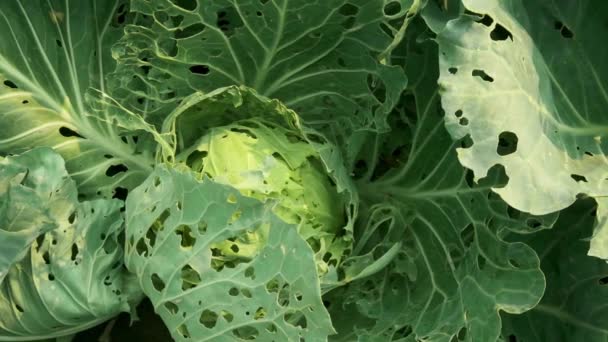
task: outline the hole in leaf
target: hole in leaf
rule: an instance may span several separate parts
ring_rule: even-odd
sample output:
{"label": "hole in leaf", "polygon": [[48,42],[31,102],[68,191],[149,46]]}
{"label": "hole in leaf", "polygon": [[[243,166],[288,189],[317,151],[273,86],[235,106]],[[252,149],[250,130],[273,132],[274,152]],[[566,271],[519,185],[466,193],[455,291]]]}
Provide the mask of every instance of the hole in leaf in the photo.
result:
{"label": "hole in leaf", "polygon": [[266,317],[266,310],[262,307],[258,307],[255,312],[254,315],[254,320],[257,320],[262,319]]}
{"label": "hole in leaf", "polygon": [[554,28],[559,31],[562,37],[567,39],[571,39],[574,37],[574,33],[565,25],[560,21],[556,21],[554,24]]}
{"label": "hole in leaf", "polygon": [[394,338],[405,338],[411,335],[413,331],[411,327],[412,326],[405,326],[395,331]]}
{"label": "hole in leaf", "polygon": [[188,166],[196,172],[198,172],[202,171],[204,163],[204,158],[206,158],[209,152],[205,151],[200,151],[196,150],[191,153],[187,158],[186,162]]}
{"label": "hole in leaf", "polygon": [[463,341],[465,340],[467,333],[467,329],[468,328],[464,327],[460,329],[457,335],[458,340]]}
{"label": "hole in leaf", "polygon": [[288,284],[283,284],[280,288],[277,295],[277,301],[281,306],[285,307],[289,305],[290,303],[290,289]]}
{"label": "hole in leaf", "polygon": [[186,248],[191,248],[196,243],[196,239],[194,235],[192,233],[190,226],[186,225],[180,225],[175,231],[176,235],[180,236],[180,243],[181,247]]}
{"label": "hole in leaf", "polygon": [[452,74],[456,74],[458,70],[459,69],[455,67],[451,67],[447,70]]}
{"label": "hole in leaf", "polygon": [[197,0],[171,0],[172,3],[181,8],[188,11],[194,11],[197,7],[198,5]]}
{"label": "hole in leaf", "polygon": [[571,39],[574,37],[574,33],[566,26],[564,26],[561,30],[560,32],[562,36],[563,37],[567,39]]}
{"label": "hole in leaf", "polygon": [[541,226],[542,224],[539,220],[532,218],[530,218],[526,220],[526,222],[527,226],[531,228],[537,228]]}
{"label": "hole in leaf", "polygon": [[42,256],[43,260],[44,260],[45,264],[50,265],[50,255],[48,251],[45,251]]}
{"label": "hole in leaf", "polygon": [[171,302],[165,302],[164,305],[167,310],[172,314],[177,314],[179,310],[179,308],[175,303]]}
{"label": "hole in leaf", "polygon": [[151,275],[151,279],[152,283],[153,286],[156,291],[161,292],[163,291],[165,287],[165,283],[164,282],[157,273],[155,273]]}
{"label": "hole in leaf", "polygon": [[187,265],[182,268],[181,272],[182,284],[182,290],[185,291],[195,287],[199,284],[201,283],[201,278],[200,274],[189,265]]}
{"label": "hole in leaf", "polygon": [[345,16],[354,16],[358,14],[359,8],[356,6],[349,3],[345,3],[339,10],[339,13]]}
{"label": "hole in leaf", "polygon": [[255,327],[251,326],[245,326],[243,327],[237,328],[232,330],[232,334],[236,337],[243,340],[256,340],[259,335],[259,331]]}
{"label": "hole in leaf", "polygon": [[458,118],[462,117],[463,113],[463,111],[459,109],[460,110],[458,110],[453,114]]}
{"label": "hole in leaf", "polygon": [[203,222],[199,222],[198,226],[198,230],[200,234],[205,234],[207,232],[208,224],[206,222],[202,221]]}
{"label": "hole in leaf", "polygon": [[18,87],[15,83],[9,80],[6,80],[2,83],[6,86],[10,88],[17,89]]}
{"label": "hole in leaf", "polygon": [[203,32],[205,28],[205,25],[201,23],[195,23],[183,29],[180,29],[175,32],[175,38],[178,39],[185,39],[194,36]]}
{"label": "hole in leaf", "polygon": [[43,243],[45,239],[45,235],[43,234],[41,235],[39,235],[36,239],[36,252],[39,252],[41,247],[42,247]]}
{"label": "hole in leaf", "polygon": [[482,24],[488,27],[490,27],[492,25],[493,21],[492,17],[491,17],[486,14],[479,20],[477,22]]}
{"label": "hole in leaf", "polygon": [[469,121],[468,119],[463,117],[464,118],[460,118],[459,123],[459,124],[464,126],[468,125]]}
{"label": "hole in leaf", "polygon": [[513,36],[511,32],[501,25],[497,23],[495,26],[495,28],[491,31],[490,36],[492,40],[497,41],[503,41],[509,38],[512,42],[513,40]]}
{"label": "hole in leaf", "polygon": [[588,182],[585,176],[580,175],[576,174],[570,174],[571,178],[577,182]]}
{"label": "hole in leaf", "polygon": [[384,14],[388,16],[393,16],[399,14],[401,11],[401,4],[397,1],[392,1],[390,2],[384,6]]}
{"label": "hole in leaf", "polygon": [[497,147],[497,154],[501,156],[505,156],[513,153],[517,151],[518,138],[516,134],[509,131],[505,131],[499,134],[499,139]]}
{"label": "hole in leaf", "polygon": [[72,137],[85,138],[76,132],[69,128],[63,126],[59,128],[59,132],[62,136],[67,137]]}
{"label": "hole in leaf", "polygon": [[283,318],[284,318],[285,322],[295,327],[298,327],[304,329],[307,327],[307,323],[306,316],[301,316],[296,314],[292,312],[289,312],[284,314]]}
{"label": "hole in leaf", "polygon": [[217,12],[217,20],[216,25],[222,32],[225,36],[229,38],[235,33],[238,28],[244,26],[243,21],[241,16],[234,7],[227,7]]}
{"label": "hole in leaf", "polygon": [[150,227],[146,233],[146,236],[145,236],[149,243],[149,245],[152,249],[153,248],[156,242],[156,232],[154,228],[152,226],[151,229]]}
{"label": "hole in leaf", "polygon": [[554,24],[554,28],[559,31],[563,27],[563,23],[560,21],[555,21]]}
{"label": "hole in leaf", "polygon": [[144,256],[147,255],[148,251],[148,246],[145,241],[144,238],[140,238],[138,241],[136,247],[135,245],[135,250],[140,256]]}
{"label": "hole in leaf", "polygon": [[214,328],[216,326],[218,318],[218,314],[212,311],[205,309],[201,314],[199,320],[199,322],[207,328],[210,329]]}
{"label": "hole in leaf", "polygon": [[68,218],[68,222],[71,224],[73,224],[76,218],[76,212],[74,212],[76,211],[72,212]]}
{"label": "hole in leaf", "polygon": [[234,317],[232,313],[228,312],[229,311],[222,310],[220,313],[220,314],[225,321],[229,323],[233,321]]}
{"label": "hole in leaf", "polygon": [[600,278],[598,281],[599,285],[608,285],[608,276],[607,276]]}
{"label": "hole in leaf", "polygon": [[487,74],[484,70],[476,69],[472,71],[472,76],[481,78],[484,81],[489,82],[493,82],[494,80],[492,77]]}
{"label": "hole in leaf", "polygon": [[254,268],[250,266],[246,269],[244,275],[246,275],[244,276],[253,280],[255,280],[255,272]]}
{"label": "hole in leaf", "polygon": [[118,14],[115,18],[115,23],[111,26],[118,27],[124,23],[126,19],[126,13],[123,12],[123,13]]}
{"label": "hole in leaf", "polygon": [[75,261],[79,252],[79,249],[77,244],[75,242],[71,247],[71,260],[74,261]]}
{"label": "hole in leaf", "polygon": [[470,134],[467,134],[466,136],[461,139],[461,147],[464,148],[469,148],[473,146],[474,145],[474,141],[472,139]]}
{"label": "hole in leaf", "polygon": [[486,260],[483,256],[479,255],[478,255],[477,259],[477,263],[479,270],[483,270],[484,269],[486,264]]}
{"label": "hole in leaf", "polygon": [[235,244],[233,244],[230,246],[230,250],[234,252],[234,253],[238,253],[239,251],[239,246]]}
{"label": "hole in leaf", "polygon": [[123,201],[125,201],[128,195],[128,189],[122,187],[118,187],[114,189],[114,193],[112,197],[112,198],[119,199]]}
{"label": "hole in leaf", "polygon": [[128,167],[126,165],[122,164],[118,164],[116,165],[112,165],[106,170],[105,175],[109,177],[112,177],[119,173],[128,171]]}
{"label": "hole in leaf", "polygon": [[191,336],[187,327],[185,324],[182,324],[177,327],[177,329],[178,333],[182,336],[187,339],[191,338],[189,337]]}
{"label": "hole in leaf", "polygon": [[191,73],[201,75],[205,75],[209,74],[210,70],[208,66],[206,65],[194,65],[189,68],[189,69]]}

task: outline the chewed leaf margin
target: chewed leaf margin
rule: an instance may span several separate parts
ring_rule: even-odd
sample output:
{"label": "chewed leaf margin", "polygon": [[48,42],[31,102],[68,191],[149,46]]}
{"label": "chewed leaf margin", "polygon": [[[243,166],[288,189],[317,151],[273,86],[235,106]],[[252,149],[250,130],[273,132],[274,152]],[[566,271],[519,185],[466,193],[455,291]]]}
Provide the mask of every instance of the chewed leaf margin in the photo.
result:
{"label": "chewed leaf margin", "polygon": [[0,189],[7,190],[0,195],[0,215],[2,244],[11,244],[3,248],[1,254],[3,276],[0,280],[0,341],[24,341],[70,335],[94,326],[113,317],[122,312],[128,312],[141,299],[141,294],[123,268],[123,248],[119,238],[124,228],[121,212],[122,202],[117,200],[78,201],[75,183],[68,175],[64,161],[58,153],[49,148],[38,148],[21,154],[0,159]]}

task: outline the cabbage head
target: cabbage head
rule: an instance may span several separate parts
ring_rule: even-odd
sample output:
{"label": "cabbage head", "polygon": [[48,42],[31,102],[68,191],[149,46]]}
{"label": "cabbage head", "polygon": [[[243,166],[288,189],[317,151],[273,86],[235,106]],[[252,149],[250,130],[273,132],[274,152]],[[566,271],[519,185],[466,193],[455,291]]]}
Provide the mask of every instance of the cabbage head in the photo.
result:
{"label": "cabbage head", "polygon": [[[206,176],[219,183],[229,185],[240,191],[243,195],[263,201],[276,201],[273,212],[286,223],[297,225],[299,233],[308,243],[315,253],[319,276],[328,273],[330,265],[337,262],[332,247],[337,234],[344,225],[344,203],[333,182],[327,174],[316,150],[297,131],[289,129],[271,121],[260,119],[247,119],[229,125],[211,128],[194,146],[187,151],[187,165],[202,178]],[[215,246],[219,265],[237,259],[252,259],[267,240],[268,229],[259,229]]]}

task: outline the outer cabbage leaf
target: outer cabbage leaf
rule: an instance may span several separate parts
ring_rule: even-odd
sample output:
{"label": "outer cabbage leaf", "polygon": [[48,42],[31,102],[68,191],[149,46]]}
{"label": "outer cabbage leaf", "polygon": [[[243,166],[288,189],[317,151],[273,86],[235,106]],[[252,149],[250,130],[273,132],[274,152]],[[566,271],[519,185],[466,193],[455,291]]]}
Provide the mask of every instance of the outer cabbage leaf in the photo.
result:
{"label": "outer cabbage leaf", "polygon": [[55,336],[68,335],[100,323],[130,308],[130,303],[139,300],[139,291],[129,284],[129,278],[122,267],[122,247],[118,239],[124,225],[120,212],[121,202],[117,200],[100,200],[78,203],[75,183],[68,176],[61,156],[47,148],[39,148],[21,155],[8,157],[2,160],[0,167],[0,188],[7,189],[1,197],[2,205],[0,216],[2,239],[1,270],[5,275],[0,284],[0,340],[13,341],[49,338]]}
{"label": "outer cabbage leaf", "polygon": [[[389,119],[393,132],[378,135],[370,134],[362,143],[354,172],[360,192],[361,202],[360,220],[355,228],[355,265],[360,259],[373,260],[400,241],[401,248],[385,269],[373,276],[356,281],[327,295],[329,309],[339,334],[335,341],[497,341],[501,331],[500,312],[521,313],[534,307],[542,296],[545,284],[536,253],[523,243],[505,241],[504,235],[551,227],[555,216],[533,217],[508,207],[491,189],[505,183],[504,175],[497,167],[478,185],[473,184],[469,173],[458,163],[455,148],[469,142],[465,139],[454,142],[445,130],[436,81],[438,76],[437,51],[433,42],[417,36],[426,27],[417,22],[417,29],[393,55],[404,59],[412,85],[404,94],[401,102]],[[347,271],[350,259],[344,262]]]}
{"label": "outer cabbage leaf", "polygon": [[503,165],[510,180],[505,187],[493,189],[514,208],[536,214],[543,214],[566,208],[580,195],[594,197],[599,202],[598,215],[599,224],[592,240],[589,254],[608,260],[608,233],[606,207],[608,165],[606,161],[608,125],[608,118],[605,114],[608,103],[608,85],[606,81],[608,50],[599,40],[608,33],[604,14],[608,9],[606,1],[566,2],[544,1],[488,1],[466,0],[464,4],[468,10],[485,15],[484,19],[467,15],[450,22],[439,35],[442,102],[447,113],[446,126],[455,140],[469,135],[474,145],[458,150],[460,163],[474,171],[476,179],[484,177],[488,169],[497,164]]}
{"label": "outer cabbage leaf", "polygon": [[[324,341],[333,330],[329,316],[322,303],[319,282],[312,251],[305,241],[298,234],[295,226],[287,224],[272,214],[270,206],[255,199],[243,196],[234,188],[216,183],[209,179],[197,180],[190,171],[182,172],[161,165],[142,185],[134,190],[127,200],[127,248],[126,263],[129,269],[137,275],[141,287],[152,302],[176,341],[232,341],[238,339],[266,341],[295,341],[299,340]],[[251,261],[215,264],[216,255],[213,245],[259,229],[269,229],[268,241]]]}
{"label": "outer cabbage leaf", "polygon": [[4,278],[12,265],[20,260],[27,254],[30,246],[38,236],[53,229],[64,229],[69,226],[68,217],[64,215],[73,211],[76,198],[76,190],[74,182],[67,177],[63,160],[49,149],[41,148],[20,155],[13,156],[0,160],[0,251],[0,283]]}
{"label": "outer cabbage leaf", "polygon": [[131,130],[147,128],[139,122],[128,123],[104,106],[93,108],[86,95],[88,88],[96,89],[93,93],[106,93],[108,88],[104,80],[105,73],[113,70],[115,63],[110,56],[110,46],[120,37],[126,17],[126,0],[101,1],[15,0],[0,2],[0,31],[4,33],[0,43],[0,148],[0,154],[21,153],[37,146],[47,146],[55,149],[65,158],[67,168],[78,184],[80,193],[85,196],[111,197],[118,188],[128,189],[142,181],[151,169],[151,154],[143,150],[136,141]]}
{"label": "outer cabbage leaf", "polygon": [[605,318],[608,306],[608,266],[605,262],[586,255],[589,245],[588,237],[592,232],[597,206],[592,200],[587,199],[576,203],[562,212],[558,221],[553,229],[528,236],[520,240],[534,247],[541,259],[541,268],[547,278],[547,288],[544,296],[540,303],[530,311],[522,315],[503,315],[504,326],[503,333],[506,341],[529,341],[534,342],[559,341],[605,341],[608,337],[608,323]]}
{"label": "outer cabbage leaf", "polygon": [[397,100],[406,83],[402,68],[381,64],[378,57],[390,47],[398,29],[391,25],[390,20],[405,16],[413,2],[409,0],[392,1],[378,0],[331,0],[327,1],[287,0],[260,1],[256,0],[190,0],[186,1],[156,0],[150,1],[136,0],[131,2],[131,10],[138,14],[139,20],[126,28],[126,34],[112,50],[120,65],[112,77],[113,94],[132,110],[137,109],[157,124],[185,97],[196,91],[210,92],[221,86],[244,85],[255,89],[262,95],[279,99],[310,123],[386,130],[385,117]]}

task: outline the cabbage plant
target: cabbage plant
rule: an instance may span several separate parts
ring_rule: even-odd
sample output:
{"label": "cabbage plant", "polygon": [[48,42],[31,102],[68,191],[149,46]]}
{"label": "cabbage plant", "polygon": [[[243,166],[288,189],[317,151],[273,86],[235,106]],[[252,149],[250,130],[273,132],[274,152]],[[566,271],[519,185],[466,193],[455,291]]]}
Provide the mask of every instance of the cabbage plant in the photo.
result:
{"label": "cabbage plant", "polygon": [[606,218],[608,71],[606,1],[434,0],[6,0],[0,2],[0,341],[315,341],[473,341],[605,341],[608,336],[604,310],[608,303],[608,256]]}

